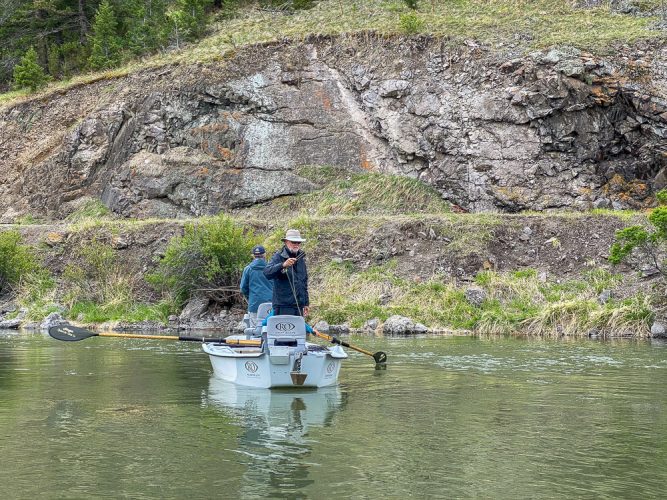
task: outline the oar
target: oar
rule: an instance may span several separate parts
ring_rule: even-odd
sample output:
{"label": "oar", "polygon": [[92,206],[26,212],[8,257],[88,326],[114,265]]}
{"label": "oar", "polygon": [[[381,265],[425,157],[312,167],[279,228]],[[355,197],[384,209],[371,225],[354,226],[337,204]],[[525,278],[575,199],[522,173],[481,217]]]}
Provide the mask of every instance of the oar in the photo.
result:
{"label": "oar", "polygon": [[107,337],[134,338],[145,339],[187,341],[214,343],[222,343],[232,345],[254,346],[258,347],[262,344],[260,340],[248,340],[200,337],[140,334],[126,334],[106,332],[99,333],[71,325],[61,325],[48,328],[49,335],[58,340],[67,341],[80,341],[94,336]]}
{"label": "oar", "polygon": [[367,355],[373,357],[377,364],[386,364],[387,359],[387,355],[383,352],[379,351],[375,353],[371,352],[355,346],[349,344],[336,338],[322,333],[313,328],[313,333],[317,336],[326,340],[334,344],[338,344],[345,347],[349,348]]}

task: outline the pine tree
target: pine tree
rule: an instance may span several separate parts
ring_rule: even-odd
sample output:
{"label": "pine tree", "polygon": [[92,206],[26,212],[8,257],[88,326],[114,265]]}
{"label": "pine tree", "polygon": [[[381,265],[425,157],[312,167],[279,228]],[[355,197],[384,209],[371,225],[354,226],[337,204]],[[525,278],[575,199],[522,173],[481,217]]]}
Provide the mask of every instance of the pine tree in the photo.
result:
{"label": "pine tree", "polygon": [[182,9],[170,5],[166,15],[170,23],[170,39],[175,47],[179,49],[181,45],[188,33],[186,15]]}
{"label": "pine tree", "polygon": [[111,5],[108,0],[104,0],[100,5],[97,11],[92,28],[91,44],[92,48],[89,63],[92,69],[102,69],[114,67],[120,63],[122,58],[122,48],[121,41],[117,33],[117,21]]}
{"label": "pine tree", "polygon": [[48,71],[51,76],[55,78],[59,77],[61,73],[61,58],[59,46],[55,44],[50,44],[48,48]]}
{"label": "pine tree", "polygon": [[90,47],[87,45],[82,45],[77,41],[69,41],[60,46],[59,50],[62,58],[62,73],[65,78],[71,77],[72,75],[86,70],[90,53],[89,51]]}
{"label": "pine tree", "polygon": [[138,55],[166,47],[169,28],[169,20],[166,16],[168,0],[127,0],[124,4],[126,11],[122,16],[125,20],[126,28],[126,45],[129,50]]}
{"label": "pine tree", "polygon": [[33,47],[31,47],[22,58],[19,64],[14,67],[13,78],[15,88],[29,88],[32,92],[44,86],[48,80],[43,68],[37,63],[37,53]]}
{"label": "pine tree", "polygon": [[177,0],[168,8],[167,17],[170,22],[170,38],[176,47],[180,48],[181,43],[185,40],[192,40],[198,37],[203,31],[206,20],[204,5],[206,0]]}

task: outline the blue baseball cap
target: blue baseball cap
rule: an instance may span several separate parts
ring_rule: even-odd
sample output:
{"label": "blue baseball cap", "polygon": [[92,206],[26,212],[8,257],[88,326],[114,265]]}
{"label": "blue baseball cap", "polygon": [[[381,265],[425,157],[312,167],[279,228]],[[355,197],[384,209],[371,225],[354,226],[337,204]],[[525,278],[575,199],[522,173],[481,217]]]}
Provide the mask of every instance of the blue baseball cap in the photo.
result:
{"label": "blue baseball cap", "polygon": [[265,254],[265,248],[259,244],[252,249],[252,255],[256,256],[260,256]]}

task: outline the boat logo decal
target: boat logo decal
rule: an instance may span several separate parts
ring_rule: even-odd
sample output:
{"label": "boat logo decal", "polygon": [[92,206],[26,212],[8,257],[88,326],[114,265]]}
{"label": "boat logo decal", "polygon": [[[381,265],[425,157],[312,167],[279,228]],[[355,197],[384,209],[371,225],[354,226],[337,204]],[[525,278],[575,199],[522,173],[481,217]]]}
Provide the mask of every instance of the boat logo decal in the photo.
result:
{"label": "boat logo decal", "polygon": [[254,362],[252,361],[248,361],[245,363],[245,367],[247,371],[251,373],[255,373],[258,369],[258,365]]}
{"label": "boat logo decal", "polygon": [[291,331],[295,329],[295,324],[291,323],[281,322],[282,323],[278,323],[275,325],[275,329],[279,331]]}
{"label": "boat logo decal", "polygon": [[331,374],[334,370],[335,367],[334,362],[329,362],[326,369],[327,373]]}

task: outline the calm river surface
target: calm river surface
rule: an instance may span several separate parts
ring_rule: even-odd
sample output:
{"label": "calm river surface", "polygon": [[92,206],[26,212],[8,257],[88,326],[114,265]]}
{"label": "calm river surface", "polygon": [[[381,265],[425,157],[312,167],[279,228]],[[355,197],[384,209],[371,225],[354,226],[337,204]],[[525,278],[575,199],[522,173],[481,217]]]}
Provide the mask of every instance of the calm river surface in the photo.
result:
{"label": "calm river surface", "polygon": [[351,337],[350,341],[373,351],[386,350],[390,360],[386,371],[375,371],[372,359],[352,351],[342,370],[338,388],[300,392],[241,389],[213,378],[208,358],[195,343],[94,337],[80,342],[59,342],[44,335],[0,332],[0,498],[308,498],[664,498],[667,494],[667,344],[658,342],[529,340],[506,338],[443,337],[376,339]]}

